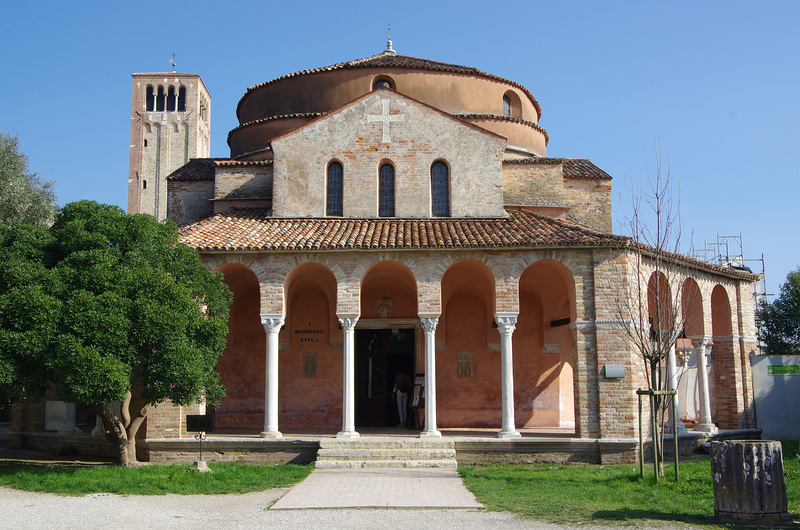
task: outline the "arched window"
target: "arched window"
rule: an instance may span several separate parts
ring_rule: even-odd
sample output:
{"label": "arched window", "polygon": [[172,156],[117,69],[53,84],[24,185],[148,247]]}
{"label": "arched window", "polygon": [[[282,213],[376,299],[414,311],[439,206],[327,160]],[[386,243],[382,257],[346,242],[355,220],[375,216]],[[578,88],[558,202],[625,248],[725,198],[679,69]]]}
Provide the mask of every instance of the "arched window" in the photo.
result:
{"label": "arched window", "polygon": [[183,112],[186,110],[186,87],[180,87],[179,91],[177,109],[178,111]]}
{"label": "arched window", "polygon": [[376,79],[373,83],[373,90],[384,87],[392,89],[394,88],[392,81],[390,79],[384,78],[382,78],[384,77]]}
{"label": "arched window", "polygon": [[156,102],[156,111],[165,111],[165,94],[163,86],[159,86],[158,88]]}
{"label": "arched window", "polygon": [[379,173],[379,217],[393,217],[395,214],[395,174],[393,165],[387,163],[380,166]]}
{"label": "arched window", "polygon": [[513,91],[509,90],[504,94],[502,99],[503,109],[503,116],[507,118],[522,118],[521,103],[518,95]]}
{"label": "arched window", "polygon": [[343,216],[343,168],[341,163],[337,162],[333,162],[329,164],[327,172],[327,196],[326,215],[331,216]]}
{"label": "arched window", "polygon": [[152,85],[147,85],[146,90],[146,111],[153,111],[155,107],[155,97],[154,90]]}
{"label": "arched window", "polygon": [[449,187],[449,172],[448,167],[443,161],[436,161],[431,167],[431,184],[432,206],[432,215],[435,217],[450,217]]}
{"label": "arched window", "polygon": [[176,111],[176,106],[177,100],[174,86],[169,86],[168,90],[166,106],[166,111]]}

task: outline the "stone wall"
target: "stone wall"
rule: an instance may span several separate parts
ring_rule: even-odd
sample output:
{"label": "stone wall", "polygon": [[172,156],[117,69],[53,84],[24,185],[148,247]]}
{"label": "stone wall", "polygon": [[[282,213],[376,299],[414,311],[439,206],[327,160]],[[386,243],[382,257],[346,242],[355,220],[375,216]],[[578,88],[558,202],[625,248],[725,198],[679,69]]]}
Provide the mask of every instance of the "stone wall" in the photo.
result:
{"label": "stone wall", "polygon": [[214,193],[214,181],[169,181],[169,205],[167,218],[180,225],[196,222],[213,214],[214,205],[211,201]]}
{"label": "stone wall", "polygon": [[[395,174],[395,218],[431,217],[431,164],[440,159],[449,167],[450,191],[450,212],[452,217],[504,217],[502,190],[501,159],[505,141],[499,137],[388,90],[378,90],[299,129],[274,140],[272,145],[275,156],[273,195],[274,215],[278,217],[325,217],[327,166],[333,161],[341,162],[344,170],[344,217],[378,217],[378,170],[383,163],[393,165]],[[385,114],[388,122],[376,121]]]}

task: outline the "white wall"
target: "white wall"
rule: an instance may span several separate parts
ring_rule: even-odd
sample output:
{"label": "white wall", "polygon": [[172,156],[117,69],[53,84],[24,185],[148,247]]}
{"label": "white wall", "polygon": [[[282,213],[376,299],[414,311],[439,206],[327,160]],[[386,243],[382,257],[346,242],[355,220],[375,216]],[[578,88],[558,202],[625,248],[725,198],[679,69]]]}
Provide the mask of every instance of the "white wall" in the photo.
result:
{"label": "white wall", "polygon": [[750,356],[753,369],[753,377],[755,401],[758,427],[763,430],[762,439],[783,440],[800,440],[800,375],[768,375],[768,366],[800,366],[800,355],[794,356]]}

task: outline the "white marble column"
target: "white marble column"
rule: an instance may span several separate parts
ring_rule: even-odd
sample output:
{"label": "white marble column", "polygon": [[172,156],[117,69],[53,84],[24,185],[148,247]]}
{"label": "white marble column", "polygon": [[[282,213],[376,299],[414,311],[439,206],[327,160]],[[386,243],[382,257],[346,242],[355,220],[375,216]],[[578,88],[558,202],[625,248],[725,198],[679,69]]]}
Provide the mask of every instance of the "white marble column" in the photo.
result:
{"label": "white marble column", "polygon": [[337,438],[359,438],[359,434],[355,429],[355,354],[354,331],[358,317],[356,314],[351,316],[340,316],[339,320],[342,327],[344,336],[343,355],[343,407],[342,430],[337,434]]}
{"label": "white marble column", "polygon": [[515,427],[515,417],[512,337],[517,320],[517,313],[496,313],[496,320],[501,336],[501,371],[502,413],[502,429],[497,435],[501,438],[509,438],[521,436]]}
{"label": "white marble column", "polygon": [[[668,380],[668,390],[674,391],[678,390],[678,383],[676,359],[676,344],[673,344],[669,351],[667,358]],[[676,392],[672,400],[671,414],[672,418],[670,429],[672,433],[686,434],[687,430],[680,418],[680,410],[678,394]]]}
{"label": "white marble column", "polygon": [[425,389],[424,393],[425,403],[425,420],[424,430],[421,432],[420,437],[442,437],[441,432],[437,430],[436,407],[436,386],[435,363],[435,330],[438,323],[438,318],[420,318],[421,325],[424,331],[425,359]]}
{"label": "white marble column", "polygon": [[710,409],[710,397],[708,381],[706,351],[707,346],[710,341],[708,337],[692,337],[691,339],[696,352],[698,368],[698,375],[700,399],[700,408],[701,416],[700,423],[695,426],[694,430],[711,433],[716,433],[718,430],[712,421]]}
{"label": "white marble column", "polygon": [[261,322],[267,334],[265,406],[265,419],[264,430],[260,435],[265,438],[279,438],[283,437],[278,428],[278,380],[279,332],[284,323],[284,316],[264,314],[261,317]]}

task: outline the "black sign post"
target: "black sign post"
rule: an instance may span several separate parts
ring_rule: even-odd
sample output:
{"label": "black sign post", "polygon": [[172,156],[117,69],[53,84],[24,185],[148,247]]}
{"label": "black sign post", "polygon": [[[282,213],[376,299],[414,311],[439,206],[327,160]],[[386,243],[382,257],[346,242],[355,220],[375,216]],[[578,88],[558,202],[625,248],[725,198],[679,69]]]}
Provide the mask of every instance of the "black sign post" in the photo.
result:
{"label": "black sign post", "polygon": [[195,438],[199,441],[200,451],[200,460],[194,463],[194,469],[203,472],[209,472],[211,471],[203,459],[202,446],[202,441],[206,439],[206,433],[214,431],[214,415],[187,415],[186,418],[187,432],[196,432]]}

